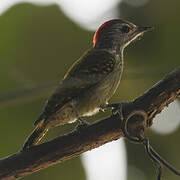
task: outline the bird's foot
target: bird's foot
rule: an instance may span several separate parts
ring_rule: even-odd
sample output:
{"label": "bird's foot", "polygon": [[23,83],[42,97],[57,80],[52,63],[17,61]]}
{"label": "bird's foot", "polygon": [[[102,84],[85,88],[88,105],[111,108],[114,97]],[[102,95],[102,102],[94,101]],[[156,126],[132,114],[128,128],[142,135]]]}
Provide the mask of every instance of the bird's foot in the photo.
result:
{"label": "bird's foot", "polygon": [[103,109],[110,108],[112,108],[112,115],[119,115],[120,116],[120,120],[123,121],[124,117],[123,119],[123,107],[128,103],[126,102],[121,102],[123,103],[118,103],[108,104],[103,106]]}
{"label": "bird's foot", "polygon": [[78,118],[79,124],[77,125],[75,129],[78,130],[84,129],[85,128],[90,125],[90,123],[82,118]]}

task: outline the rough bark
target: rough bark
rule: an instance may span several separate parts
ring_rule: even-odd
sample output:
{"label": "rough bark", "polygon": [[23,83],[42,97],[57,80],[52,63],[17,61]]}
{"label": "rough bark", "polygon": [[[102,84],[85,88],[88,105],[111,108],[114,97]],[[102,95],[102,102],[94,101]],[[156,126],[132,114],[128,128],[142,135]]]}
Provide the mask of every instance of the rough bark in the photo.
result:
{"label": "rough bark", "polygon": [[[27,175],[39,170],[43,169],[63,161],[77,156],[84,152],[100,146],[106,143],[123,137],[122,128],[122,123],[118,115],[113,115],[97,122],[91,125],[57,138],[49,142],[35,146],[28,150],[23,152],[18,152],[2,159],[0,159],[0,179],[6,180],[13,179]],[[147,121],[139,117],[139,118],[133,116],[131,119],[129,128],[136,133],[136,131],[141,130],[137,127],[143,127],[145,132],[152,124],[152,121],[156,114],[160,113],[162,109],[175,100],[180,94],[180,67],[179,67],[173,71],[147,91],[141,96],[131,102],[126,103],[126,104],[123,108],[123,117],[126,118],[133,112],[139,111],[144,111],[147,115]]]}

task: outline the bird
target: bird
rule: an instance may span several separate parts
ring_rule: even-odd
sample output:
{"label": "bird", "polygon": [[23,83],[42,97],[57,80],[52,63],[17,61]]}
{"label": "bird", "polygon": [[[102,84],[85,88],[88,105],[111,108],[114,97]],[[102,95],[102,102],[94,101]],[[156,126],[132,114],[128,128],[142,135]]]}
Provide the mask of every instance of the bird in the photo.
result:
{"label": "bird", "polygon": [[112,97],[120,83],[121,78],[123,71],[124,63],[123,52],[125,48],[133,41],[145,33],[153,28],[138,26],[126,20],[120,19],[111,19],[101,25],[94,34],[92,47],[88,50],[77,60],[75,62],[67,72],[62,80],[49,98],[45,105],[43,110],[38,119],[34,122],[35,128],[23,145],[22,150],[25,150],[37,144],[50,128],[68,123],[72,123],[79,119],[80,124],[84,125],[87,123],[83,118],[87,116],[91,116],[106,108],[109,100]]}

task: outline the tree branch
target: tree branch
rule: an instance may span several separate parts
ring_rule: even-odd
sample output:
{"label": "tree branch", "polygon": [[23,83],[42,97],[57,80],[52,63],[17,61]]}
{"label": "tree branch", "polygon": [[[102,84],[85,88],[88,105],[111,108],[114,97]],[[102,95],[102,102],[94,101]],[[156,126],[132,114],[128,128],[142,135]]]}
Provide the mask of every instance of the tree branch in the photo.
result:
{"label": "tree branch", "polygon": [[[57,138],[49,142],[35,146],[24,152],[18,152],[2,159],[0,159],[0,179],[6,180],[13,179],[27,175],[39,170],[43,169],[63,161],[77,156],[84,152],[100,146],[106,143],[123,137],[122,129],[122,123],[120,120],[118,115],[113,115],[84,128],[77,131],[74,131],[66,135]],[[152,120],[156,114],[160,113],[162,109],[176,99],[180,94],[180,67],[179,67],[169,74],[141,96],[131,102],[126,103],[126,105],[123,109],[123,115],[126,119],[130,113],[138,110],[143,111],[147,114],[147,122],[141,119],[139,125],[137,122],[137,118],[132,117],[130,125],[131,129],[138,131],[137,126],[143,126],[144,130],[146,130],[153,124]]]}

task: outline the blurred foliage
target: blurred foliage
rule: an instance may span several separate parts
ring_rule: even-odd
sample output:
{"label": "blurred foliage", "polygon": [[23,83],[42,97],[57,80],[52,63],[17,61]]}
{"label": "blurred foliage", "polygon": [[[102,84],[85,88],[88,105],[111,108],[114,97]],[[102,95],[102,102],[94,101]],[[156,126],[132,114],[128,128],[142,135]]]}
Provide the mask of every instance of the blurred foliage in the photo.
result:
{"label": "blurred foliage", "polygon": [[[140,67],[147,69],[149,73],[149,70],[156,72],[156,76],[152,76],[149,74],[150,77],[146,78],[148,75],[143,76],[137,80],[138,79],[134,79],[130,82],[126,79],[124,80],[120,91],[123,91],[123,95],[128,93],[128,98],[135,98],[133,97],[139,95],[146,89],[147,89],[161,78],[163,74],[165,74],[173,69],[179,65],[180,54],[179,53],[179,46],[180,38],[179,34],[180,30],[179,18],[180,14],[180,1],[172,0],[174,1],[162,0],[157,1],[155,0],[151,0],[144,6],[138,7],[134,7],[127,4],[126,5],[125,1],[120,6],[121,17],[128,19],[140,25],[154,26],[154,31],[150,33],[145,34],[145,37],[132,48],[128,48],[128,52],[125,57],[127,58],[126,64],[127,68],[140,69]],[[180,148],[179,140],[180,136],[180,132],[178,130],[171,134],[166,135],[162,135],[149,131],[147,135],[150,139],[150,141],[155,150],[158,152],[175,167],[179,169],[180,165],[180,161],[178,153]],[[134,175],[131,171],[131,167],[135,167],[141,170],[146,176],[148,180],[155,179],[156,169],[152,165],[152,163],[147,156],[143,147],[138,145],[132,144],[127,141],[128,161],[129,166],[128,177],[129,180],[134,179]],[[165,179],[177,180],[179,178],[164,168],[164,173],[163,175]],[[163,73],[158,75],[157,71],[161,72]],[[126,87],[122,87],[124,84]],[[127,88],[129,90],[127,93]],[[169,118],[169,123],[171,121]]]}
{"label": "blurred foliage", "polygon": [[[79,27],[64,15],[59,7],[55,5],[45,6],[38,6],[27,3],[23,3],[14,6],[0,16],[0,75],[1,79],[0,94],[11,94],[12,90],[38,86],[44,84],[56,82],[62,78],[69,66],[91,46],[93,33],[84,30]],[[179,34],[180,30],[179,18],[180,14],[180,1],[174,0],[170,1],[166,0],[151,0],[145,6],[137,7],[127,5],[125,0],[119,6],[120,17],[127,19],[139,25],[151,25],[155,27],[153,32],[145,34],[141,41],[134,43],[127,48],[125,52],[125,73],[120,87],[114,96],[111,101],[116,102],[131,100],[138,96],[154,84],[168,72],[178,66],[180,57],[178,44],[180,40]],[[29,101],[24,101],[20,103],[14,103],[0,108],[1,120],[0,136],[1,158],[19,150],[27,136],[33,128],[33,123],[40,113],[46,99],[52,92],[48,89],[47,91],[40,93],[34,98],[29,98]],[[85,178],[85,172],[79,158],[76,158],[50,168],[44,170],[23,178],[24,179],[49,179],[50,176],[52,180],[60,179],[67,180],[76,179],[80,180]],[[150,131],[147,133],[153,145],[158,152],[176,167],[180,167],[180,161],[178,157],[180,146],[178,142],[180,137],[180,132],[177,131],[167,136],[161,136]],[[132,144],[127,142],[128,162],[130,167],[135,167],[143,171],[148,178],[148,180],[155,179],[155,171],[142,146]],[[44,141],[63,134],[73,129],[74,124],[56,128],[49,132]],[[166,173],[164,175],[167,179],[176,180],[177,178],[165,169]],[[106,115],[102,113],[89,119],[92,121]],[[134,179],[130,168],[128,174],[128,179]]]}
{"label": "blurred foliage", "polygon": [[[27,3],[19,4],[11,8],[0,17],[0,68],[1,85],[0,90],[1,93],[11,94],[12,89],[18,89],[30,87],[49,82],[55,82],[61,79],[70,65],[72,64],[73,60],[80,56],[89,46],[92,33],[86,32],[78,27],[63,15],[58,6],[54,5],[48,6],[37,6]],[[44,95],[29,102],[24,102],[13,105],[0,108],[1,120],[2,123],[0,133],[1,138],[0,142],[1,152],[0,156],[2,157],[19,150],[28,134],[29,134],[33,127],[33,121],[37,118],[41,111],[45,101],[50,92],[42,94]],[[85,174],[79,158],[77,158],[70,161],[24,178],[25,179],[49,179],[49,175],[53,180],[63,178],[64,180],[77,179],[85,179]],[[49,136],[57,137],[60,133],[64,133],[70,130],[70,126],[66,126],[60,130],[50,131]],[[71,170],[71,174],[67,172]]]}

